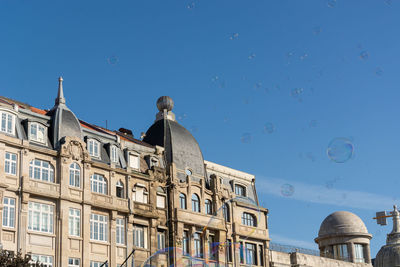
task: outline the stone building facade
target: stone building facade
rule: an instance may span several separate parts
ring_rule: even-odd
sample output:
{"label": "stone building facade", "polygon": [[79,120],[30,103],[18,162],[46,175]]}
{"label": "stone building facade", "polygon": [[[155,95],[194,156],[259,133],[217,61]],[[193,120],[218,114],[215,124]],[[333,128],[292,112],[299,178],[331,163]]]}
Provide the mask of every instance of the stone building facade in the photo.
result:
{"label": "stone building facade", "polygon": [[[269,266],[268,244],[267,209],[260,207],[255,189],[255,176],[204,160],[198,144],[191,134],[177,122],[172,112],[173,102],[169,97],[161,97],[157,103],[159,111],[153,126],[149,128],[143,140],[135,139],[129,130],[113,131],[79,120],[67,106],[63,91],[63,81],[60,77],[58,92],[54,107],[49,110],[43,110],[4,97],[0,97],[0,222],[1,244],[4,250],[28,254],[46,266],[83,266],[98,267],[107,262],[108,266],[169,266],[185,266],[204,263],[210,266]],[[133,250],[131,257],[124,263]]]}

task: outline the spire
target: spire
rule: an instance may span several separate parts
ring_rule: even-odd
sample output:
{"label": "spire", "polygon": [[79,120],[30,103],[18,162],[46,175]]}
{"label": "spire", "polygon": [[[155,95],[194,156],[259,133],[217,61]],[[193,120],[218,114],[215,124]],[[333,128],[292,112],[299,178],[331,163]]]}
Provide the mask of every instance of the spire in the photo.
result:
{"label": "spire", "polygon": [[387,235],[387,244],[396,244],[400,243],[400,214],[398,210],[396,205],[394,205],[394,211],[392,212],[393,224],[393,229],[391,233]]}
{"label": "spire", "polygon": [[58,80],[59,80],[58,93],[58,95],[55,101],[56,106],[57,105],[61,104],[65,104],[66,101],[65,100],[63,92],[63,88],[62,81],[63,83],[63,78],[60,76]]}

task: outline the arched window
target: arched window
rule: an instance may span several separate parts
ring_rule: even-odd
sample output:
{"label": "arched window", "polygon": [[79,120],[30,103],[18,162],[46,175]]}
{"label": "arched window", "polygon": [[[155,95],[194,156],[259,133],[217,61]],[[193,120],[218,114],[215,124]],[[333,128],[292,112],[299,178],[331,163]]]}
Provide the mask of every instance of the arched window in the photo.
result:
{"label": "arched window", "polygon": [[12,114],[8,112],[2,111],[0,111],[1,120],[0,123],[0,132],[2,132],[10,134],[14,134],[15,124],[15,116]]}
{"label": "arched window", "polygon": [[96,193],[103,194],[107,195],[107,182],[105,178],[101,175],[97,174],[93,174],[91,177],[91,191]]}
{"label": "arched window", "polygon": [[208,199],[206,199],[205,202],[205,210],[206,214],[211,215],[212,215],[213,211],[212,205],[212,201]]}
{"label": "arched window", "polygon": [[223,218],[224,216],[225,221],[230,222],[229,204],[225,203],[226,204],[223,204],[222,208],[223,214]]}
{"label": "arched window", "polygon": [[146,188],[142,185],[137,184],[135,186],[132,191],[133,191],[132,197],[133,201],[143,203],[148,203],[148,193]]}
{"label": "arched window", "polygon": [[242,224],[244,225],[256,227],[256,223],[255,216],[249,213],[244,212],[242,215]]}
{"label": "arched window", "polygon": [[49,162],[37,159],[35,159],[30,162],[29,171],[29,177],[36,180],[40,180],[48,182],[54,182],[54,168]]}
{"label": "arched window", "polygon": [[200,200],[198,195],[197,194],[193,194],[192,197],[192,211],[196,212],[200,212]]}
{"label": "arched window", "polygon": [[118,182],[116,184],[116,196],[119,198],[124,198],[124,184],[120,181],[122,180],[118,180]]}
{"label": "arched window", "polygon": [[69,185],[75,187],[80,187],[80,166],[76,163],[75,162],[71,164],[69,170]]}
{"label": "arched window", "polygon": [[162,187],[158,187],[157,190],[157,208],[165,208],[166,196],[164,189]]}
{"label": "arched window", "polygon": [[179,198],[180,208],[183,209],[187,209],[186,200],[186,195],[182,193],[180,193]]}

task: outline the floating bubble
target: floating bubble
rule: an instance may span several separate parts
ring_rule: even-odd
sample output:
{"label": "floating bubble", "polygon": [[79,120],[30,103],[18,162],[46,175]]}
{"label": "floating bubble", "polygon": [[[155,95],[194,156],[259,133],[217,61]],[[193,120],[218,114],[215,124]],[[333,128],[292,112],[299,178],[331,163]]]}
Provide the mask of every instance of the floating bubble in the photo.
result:
{"label": "floating bubble", "polygon": [[366,60],[369,58],[369,53],[366,51],[362,51],[359,56],[361,58],[359,59]]}
{"label": "floating bubble", "polygon": [[230,122],[228,121],[230,120],[229,117],[224,117],[224,123]]}
{"label": "floating bubble", "polygon": [[305,52],[304,54],[300,56],[300,60],[305,60],[308,56],[307,52],[306,54]]}
{"label": "floating bubble", "polygon": [[393,5],[392,4],[392,0],[384,0],[384,3],[389,6]]}
{"label": "floating bubble", "polygon": [[268,122],[264,124],[264,133],[266,133],[270,134],[274,132],[275,130],[275,128],[274,124],[273,124],[269,122]]}
{"label": "floating bubble", "polygon": [[316,160],[316,159],[312,152],[307,152],[306,155],[307,158],[313,162],[317,161]]}
{"label": "floating bubble", "polygon": [[262,87],[262,83],[260,82],[259,82],[255,84],[254,87],[254,88],[259,89]]}
{"label": "floating bubble", "polygon": [[327,2],[327,6],[330,8],[334,8],[336,5],[337,1],[335,0],[328,0]]}
{"label": "floating bubble", "polygon": [[184,120],[187,116],[187,114],[185,113],[180,113],[177,118],[179,119],[177,120]]}
{"label": "floating bubble", "polygon": [[241,137],[241,142],[243,143],[247,143],[245,144],[250,143],[251,143],[252,139],[252,135],[249,133],[244,133]]}
{"label": "floating bubble", "polygon": [[336,138],[331,141],[328,146],[327,150],[327,154],[329,158],[333,161],[337,163],[343,163],[347,161],[353,156],[354,148],[354,147],[351,141],[347,138],[340,137],[342,138]]}
{"label": "floating bubble", "polygon": [[293,185],[289,184],[283,184],[281,187],[281,194],[286,197],[289,197],[293,195],[295,191],[295,189]]}
{"label": "floating bubble", "polygon": [[107,58],[107,62],[111,65],[115,65],[117,64],[119,60],[118,61],[118,57],[114,56],[111,56]]}
{"label": "floating bubble", "polygon": [[247,59],[251,60],[255,58],[256,56],[257,55],[253,53],[247,57],[249,58]]}
{"label": "floating bubble", "polygon": [[239,33],[234,33],[228,38],[231,40],[233,40],[238,39],[239,35]]}
{"label": "floating bubble", "polygon": [[186,8],[190,9],[194,9],[195,8],[195,4],[196,3],[192,2],[186,6],[188,7]]}
{"label": "floating bubble", "polygon": [[295,88],[291,90],[291,96],[296,99],[300,102],[302,102],[302,96],[304,92],[304,89],[302,88]]}
{"label": "floating bubble", "polygon": [[383,73],[383,69],[379,67],[378,66],[375,70],[375,74],[379,76],[381,76]]}
{"label": "floating bubble", "polygon": [[216,76],[213,76],[211,80],[213,81],[211,82],[215,82],[219,80],[219,76],[215,75]]}
{"label": "floating bubble", "polygon": [[314,128],[318,126],[318,122],[315,120],[311,120],[309,124],[310,129],[311,128]]}
{"label": "floating bubble", "polygon": [[318,26],[313,28],[313,32],[315,35],[319,35],[322,31],[322,29]]}

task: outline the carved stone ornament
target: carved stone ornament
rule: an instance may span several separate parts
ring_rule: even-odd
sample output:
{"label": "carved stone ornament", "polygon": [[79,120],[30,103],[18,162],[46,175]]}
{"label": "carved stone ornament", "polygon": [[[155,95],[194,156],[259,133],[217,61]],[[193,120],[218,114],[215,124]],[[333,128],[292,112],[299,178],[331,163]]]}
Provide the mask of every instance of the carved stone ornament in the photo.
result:
{"label": "carved stone ornament", "polygon": [[176,239],[176,243],[178,246],[182,245],[182,238],[181,237],[177,237]]}
{"label": "carved stone ornament", "polygon": [[70,157],[74,160],[89,160],[90,156],[86,149],[86,144],[80,139],[76,137],[69,137],[67,136],[62,138],[61,143],[62,143],[60,152],[62,156]]}

